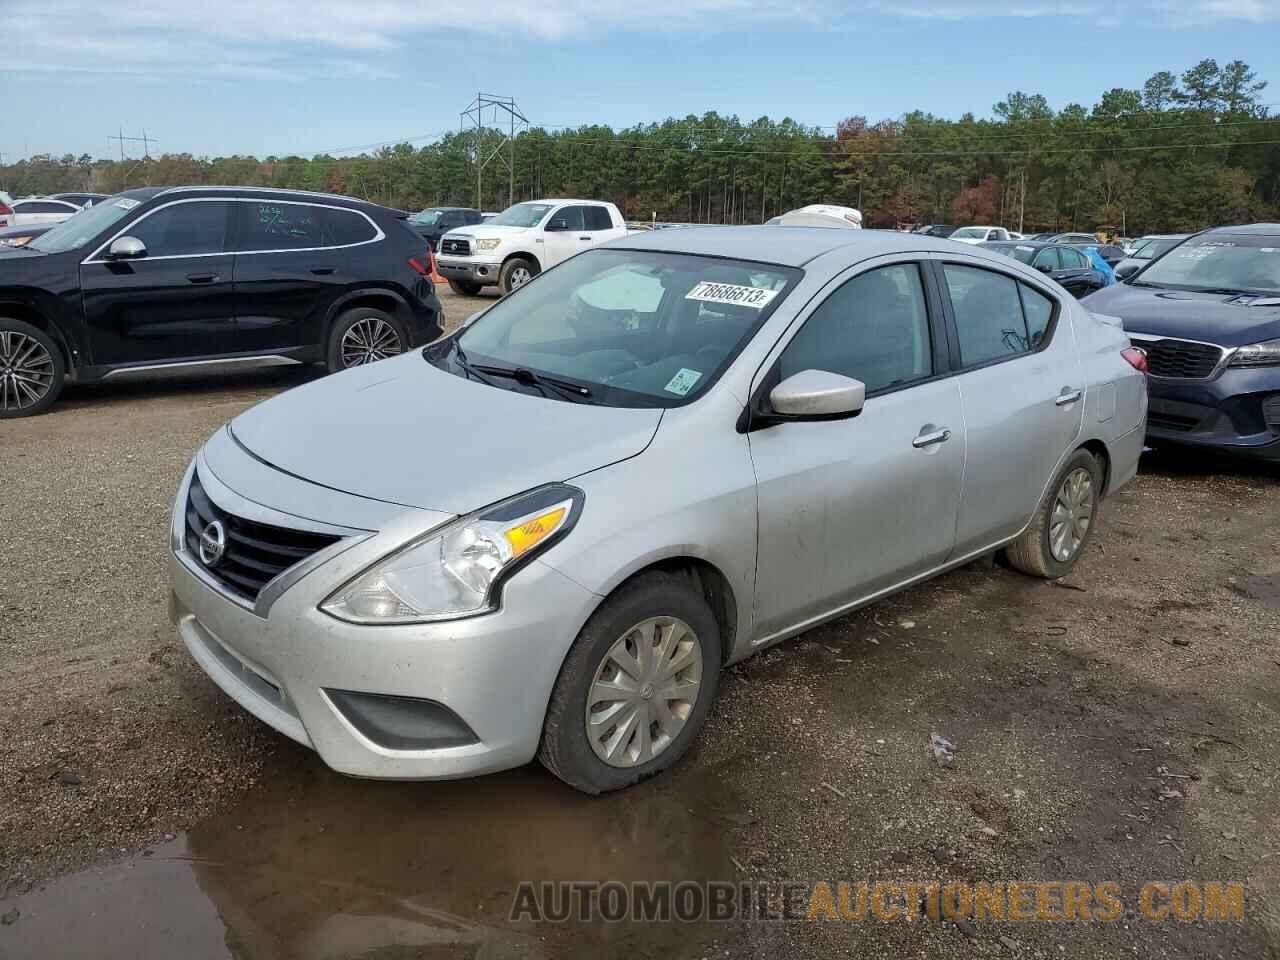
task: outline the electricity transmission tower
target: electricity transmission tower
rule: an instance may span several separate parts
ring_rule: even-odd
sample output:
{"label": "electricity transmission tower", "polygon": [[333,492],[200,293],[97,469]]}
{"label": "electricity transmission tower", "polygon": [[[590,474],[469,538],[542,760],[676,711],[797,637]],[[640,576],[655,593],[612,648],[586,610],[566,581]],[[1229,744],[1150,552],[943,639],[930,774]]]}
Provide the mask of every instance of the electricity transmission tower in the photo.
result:
{"label": "electricity transmission tower", "polygon": [[118,135],[108,137],[108,141],[114,141],[118,142],[121,162],[125,161],[125,142],[138,142],[143,144],[144,148],[144,159],[150,159],[149,152],[149,148],[152,143],[158,143],[159,141],[153,138],[149,138],[144,128],[141,137],[128,137],[124,136],[122,126],[119,131]]}
{"label": "electricity transmission tower", "polygon": [[[528,130],[529,122],[520,110],[513,98],[478,93],[467,109],[460,114],[460,133],[473,128],[474,143],[473,148],[476,170],[476,209],[483,209],[482,176],[484,168],[496,158],[507,168],[509,175],[509,204],[514,204],[514,152],[515,138],[519,130]],[[494,129],[502,139],[486,154],[485,134],[488,129]],[[486,116],[491,117],[490,123],[486,125]]]}

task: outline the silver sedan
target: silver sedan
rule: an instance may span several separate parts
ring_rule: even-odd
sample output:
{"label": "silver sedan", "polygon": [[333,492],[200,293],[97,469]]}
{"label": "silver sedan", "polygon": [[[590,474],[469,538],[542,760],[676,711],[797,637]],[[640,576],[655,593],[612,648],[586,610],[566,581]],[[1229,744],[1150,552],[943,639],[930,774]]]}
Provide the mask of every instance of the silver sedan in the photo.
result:
{"label": "silver sedan", "polygon": [[918,235],[802,228],[692,228],[631,236],[566,260],[427,348],[311,383],[256,406],[217,432],[197,455],[179,489],[171,530],[172,614],[183,642],[215,682],[252,713],[352,776],[430,779],[473,775],[539,760],[569,784],[592,793],[627,787],[674,764],[702,727],[724,666],[885,595],[997,550],[1022,572],[1055,579],[1067,573],[1089,543],[1101,500],[1134,476],[1145,432],[1145,362],[1114,319],[1095,316],[1046,276],[1005,257]]}

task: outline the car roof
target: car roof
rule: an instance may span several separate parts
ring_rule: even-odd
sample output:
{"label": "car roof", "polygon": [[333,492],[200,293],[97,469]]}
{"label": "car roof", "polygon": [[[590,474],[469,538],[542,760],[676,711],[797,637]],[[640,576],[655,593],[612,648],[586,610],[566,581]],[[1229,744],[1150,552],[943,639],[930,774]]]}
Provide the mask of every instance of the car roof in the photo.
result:
{"label": "car roof", "polygon": [[1224,235],[1228,234],[1237,235],[1271,236],[1280,235],[1280,223],[1255,223],[1230,226],[1220,226],[1204,231],[1202,235]]}
{"label": "car roof", "polygon": [[863,258],[903,252],[960,252],[964,245],[920,234],[883,230],[853,230],[824,227],[793,227],[781,225],[754,226],[696,226],[673,230],[649,231],[633,234],[609,244],[610,247],[730,258],[798,267],[834,250],[851,248]]}
{"label": "car roof", "polygon": [[216,196],[227,193],[232,193],[250,196],[257,195],[282,200],[324,200],[325,202],[358,207],[368,210],[381,210],[404,216],[405,212],[354,197],[329,193],[266,187],[203,185],[159,188],[156,195],[161,194],[168,195],[187,194],[198,196]]}
{"label": "car roof", "polygon": [[994,248],[1017,247],[1031,247],[1035,248],[1069,246],[1065,244],[1060,244],[1050,241],[1024,239],[1020,240],[994,241],[986,241],[983,246]]}
{"label": "car roof", "polygon": [[609,201],[596,200],[592,199],[568,198],[543,198],[526,201],[520,201],[519,203],[551,204],[574,203],[602,205],[608,205]]}

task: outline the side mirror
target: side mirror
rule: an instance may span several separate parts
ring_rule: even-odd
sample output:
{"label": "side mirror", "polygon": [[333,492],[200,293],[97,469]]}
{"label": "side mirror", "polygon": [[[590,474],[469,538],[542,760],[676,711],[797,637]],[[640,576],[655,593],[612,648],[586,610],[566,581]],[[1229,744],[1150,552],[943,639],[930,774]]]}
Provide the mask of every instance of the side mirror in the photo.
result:
{"label": "side mirror", "polygon": [[770,403],[775,416],[800,420],[825,420],[850,418],[857,415],[864,407],[866,388],[862,381],[831,372],[810,369],[793,374],[774,387],[770,393]]}
{"label": "side mirror", "polygon": [[138,239],[130,236],[121,236],[112,242],[107,252],[107,259],[114,260],[128,260],[145,258],[147,254],[146,246]]}
{"label": "side mirror", "polygon": [[545,227],[545,231],[550,232],[563,232],[569,229],[567,219],[561,218],[556,218],[549,221]]}
{"label": "side mirror", "polygon": [[1140,268],[1139,264],[1132,264],[1119,267],[1115,270],[1115,275],[1118,280],[1125,280],[1137,273]]}
{"label": "side mirror", "polygon": [[1043,263],[1038,263],[1033,267],[1038,271],[1047,274],[1053,273],[1053,269],[1051,265],[1041,262]]}

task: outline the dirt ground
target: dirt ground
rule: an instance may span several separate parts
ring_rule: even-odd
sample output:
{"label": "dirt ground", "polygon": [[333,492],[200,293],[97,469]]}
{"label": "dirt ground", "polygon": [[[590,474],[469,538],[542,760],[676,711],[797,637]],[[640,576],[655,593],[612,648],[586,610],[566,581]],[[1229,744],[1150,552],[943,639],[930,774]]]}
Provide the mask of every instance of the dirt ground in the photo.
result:
{"label": "dirt ground", "polygon": [[[0,956],[314,957],[777,956],[1280,957],[1280,473],[1262,467],[1149,455],[1136,482],[1105,504],[1101,526],[1076,572],[1055,586],[997,567],[970,566],[820,628],[729,670],[702,741],[672,774],[620,795],[591,799],[574,794],[536,766],[477,780],[438,784],[369,783],[342,778],[225,698],[188,658],[166,620],[165,542],[170,501],[184,466],[211,431],[253,403],[317,374],[281,369],[72,389],[50,415],[0,427]],[[906,922],[699,924],[508,924],[512,894],[521,879],[692,879],[796,881],[1066,880],[1119,882],[1127,912],[1114,923]],[[1243,923],[1154,922],[1137,914],[1137,891],[1147,880],[1242,881],[1248,885]],[[955,765],[943,769],[929,747],[932,733],[955,744]],[[449,300],[455,321],[471,308]]]}

